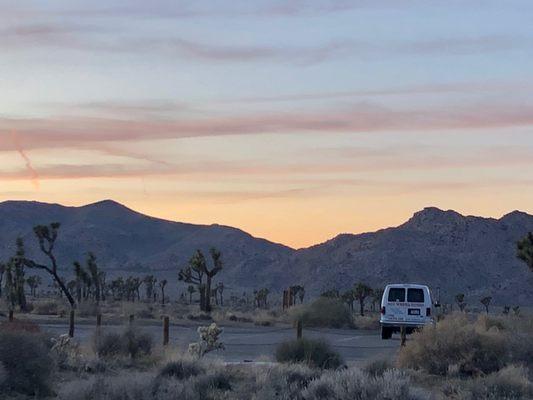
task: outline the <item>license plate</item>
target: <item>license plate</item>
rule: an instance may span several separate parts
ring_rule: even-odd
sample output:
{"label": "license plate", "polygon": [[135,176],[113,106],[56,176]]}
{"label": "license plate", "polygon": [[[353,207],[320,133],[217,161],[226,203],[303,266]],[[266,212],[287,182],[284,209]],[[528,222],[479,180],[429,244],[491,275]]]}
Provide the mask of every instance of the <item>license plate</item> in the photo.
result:
{"label": "license plate", "polygon": [[408,309],[408,314],[411,315],[420,315],[420,309]]}

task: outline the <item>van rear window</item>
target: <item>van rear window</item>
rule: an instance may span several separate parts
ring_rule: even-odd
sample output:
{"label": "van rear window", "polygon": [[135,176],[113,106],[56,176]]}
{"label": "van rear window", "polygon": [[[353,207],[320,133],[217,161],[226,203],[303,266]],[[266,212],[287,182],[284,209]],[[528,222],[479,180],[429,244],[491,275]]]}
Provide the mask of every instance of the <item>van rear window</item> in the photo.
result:
{"label": "van rear window", "polygon": [[407,301],[410,302],[414,302],[423,303],[424,301],[424,293],[423,289],[408,289],[407,296]]}
{"label": "van rear window", "polygon": [[390,288],[389,290],[388,297],[388,301],[391,302],[399,301],[400,302],[404,302],[405,300],[405,289],[403,288]]}

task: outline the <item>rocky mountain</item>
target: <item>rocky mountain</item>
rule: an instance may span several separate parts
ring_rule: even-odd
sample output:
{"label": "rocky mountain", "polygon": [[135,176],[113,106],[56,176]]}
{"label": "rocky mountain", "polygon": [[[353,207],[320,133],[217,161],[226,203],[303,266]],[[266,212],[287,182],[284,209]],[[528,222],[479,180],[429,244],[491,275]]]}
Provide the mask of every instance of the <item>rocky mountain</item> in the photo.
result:
{"label": "rocky mountain", "polygon": [[426,208],[398,227],[357,235],[344,234],[322,244],[301,250],[291,256],[288,265],[293,273],[291,279],[298,280],[308,286],[322,289],[331,287],[344,288],[357,281],[367,282],[377,288],[385,283],[400,282],[425,283],[434,288],[440,287],[443,300],[452,301],[456,293],[464,293],[473,299],[490,294],[499,304],[533,304],[533,275],[521,261],[516,259],[516,242],[533,229],[533,216],[516,211],[498,219],[464,216],[454,211],[445,211],[435,208]]}
{"label": "rocky mountain", "polygon": [[464,216],[452,211],[443,211],[436,208],[427,208],[417,213],[408,221],[400,226],[358,235],[342,234],[322,244],[299,250],[256,238],[238,229],[217,225],[197,225],[173,222],[145,216],[115,202],[108,200],[80,207],[72,207],[34,202],[12,201],[0,203],[0,260],[5,260],[13,253],[15,240],[19,236],[24,238],[29,256],[43,261],[31,230],[34,225],[57,221],[63,223],[57,247],[58,258],[67,275],[74,260],[84,260],[88,250],[97,254],[99,263],[111,275],[142,274],[152,272],[176,281],[178,266],[184,266],[197,247],[206,251],[213,246],[222,250],[226,267],[220,276],[229,290],[239,291],[243,289],[266,286],[278,290],[291,284],[304,284],[310,294],[318,294],[321,290],[335,287],[343,290],[359,280],[376,287],[392,282],[407,282],[426,283],[434,288],[440,287],[444,300],[453,298],[456,293],[462,292],[472,298],[491,294],[499,304],[533,304],[533,275],[515,256],[515,242],[529,231],[533,231],[533,216],[516,211],[498,219]]}

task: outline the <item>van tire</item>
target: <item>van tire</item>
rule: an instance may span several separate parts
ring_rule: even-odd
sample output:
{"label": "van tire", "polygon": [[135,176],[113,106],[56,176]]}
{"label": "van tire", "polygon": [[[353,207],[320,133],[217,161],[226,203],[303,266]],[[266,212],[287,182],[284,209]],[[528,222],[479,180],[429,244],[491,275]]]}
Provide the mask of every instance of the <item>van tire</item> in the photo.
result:
{"label": "van tire", "polygon": [[381,332],[381,334],[382,340],[386,340],[391,339],[393,331],[392,332],[392,328],[384,327],[382,327]]}

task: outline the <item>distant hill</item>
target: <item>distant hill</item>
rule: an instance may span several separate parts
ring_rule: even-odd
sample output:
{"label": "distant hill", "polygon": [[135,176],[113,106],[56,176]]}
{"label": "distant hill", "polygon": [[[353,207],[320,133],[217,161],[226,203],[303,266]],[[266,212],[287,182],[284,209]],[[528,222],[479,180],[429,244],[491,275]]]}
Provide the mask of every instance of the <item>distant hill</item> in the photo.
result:
{"label": "distant hill", "polygon": [[57,221],[63,223],[57,249],[59,264],[69,271],[74,260],[84,260],[87,251],[93,251],[97,255],[100,265],[112,275],[155,273],[176,280],[178,266],[183,266],[198,247],[206,251],[213,246],[222,250],[226,268],[220,277],[227,287],[236,291],[265,286],[278,290],[291,284],[304,284],[309,293],[317,294],[323,289],[334,287],[344,289],[359,281],[364,281],[376,287],[391,282],[418,282],[441,287],[443,297],[451,298],[460,291],[473,298],[491,294],[499,304],[533,304],[533,275],[515,256],[515,242],[529,231],[533,231],[533,215],[515,211],[499,219],[463,216],[456,212],[427,208],[415,214],[409,221],[397,227],[358,235],[342,234],[324,243],[305,249],[297,250],[262,239],[256,238],[236,228],[217,225],[198,225],[173,222],[146,216],[113,201],[108,200],[80,207],[67,207],[55,204],[19,201],[0,202],[0,260],[5,260],[13,253],[16,236],[24,237],[30,255],[41,260],[32,231],[33,225]]}

